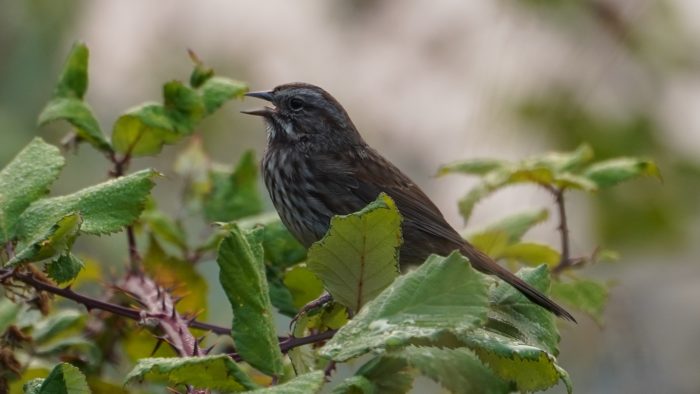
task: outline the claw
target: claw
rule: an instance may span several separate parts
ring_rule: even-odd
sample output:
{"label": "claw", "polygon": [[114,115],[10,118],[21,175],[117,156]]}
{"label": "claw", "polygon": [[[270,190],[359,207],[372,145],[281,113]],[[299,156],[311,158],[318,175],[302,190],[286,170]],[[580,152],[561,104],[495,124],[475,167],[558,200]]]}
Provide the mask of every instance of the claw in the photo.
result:
{"label": "claw", "polygon": [[311,301],[302,307],[292,320],[291,320],[289,328],[291,330],[293,326],[300,317],[315,309],[317,309],[327,304],[333,300],[332,297],[329,293],[325,292],[317,299]]}

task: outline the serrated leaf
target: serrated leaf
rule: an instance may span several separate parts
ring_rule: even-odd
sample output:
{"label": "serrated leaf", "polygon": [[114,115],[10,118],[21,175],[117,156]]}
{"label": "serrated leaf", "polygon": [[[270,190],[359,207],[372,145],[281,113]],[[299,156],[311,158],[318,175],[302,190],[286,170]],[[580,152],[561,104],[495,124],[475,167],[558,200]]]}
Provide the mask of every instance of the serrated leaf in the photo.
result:
{"label": "serrated leaf", "polygon": [[226,78],[216,76],[209,78],[202,84],[200,89],[204,105],[208,114],[212,113],[222,106],[227,101],[234,98],[241,98],[248,90],[248,86],[244,83]]}
{"label": "serrated leaf", "polygon": [[105,234],[118,231],[123,227],[132,223],[137,219],[144,207],[146,198],[149,194],[154,184],[153,179],[157,173],[153,170],[147,169],[83,189],[75,193],[69,195],[44,199],[35,202],[22,214],[18,231],[20,238],[24,240],[32,239],[48,229],[62,217],[73,212],[79,212],[83,221],[80,231],[91,234]]}
{"label": "serrated leaf", "polygon": [[593,164],[584,171],[583,175],[595,183],[601,188],[605,188],[613,186],[619,183],[640,177],[653,177],[661,179],[661,175],[659,169],[653,161],[629,157],[624,157],[598,162]]}
{"label": "serrated leaf", "polygon": [[79,369],[67,363],[61,363],[54,367],[50,374],[45,378],[37,389],[35,383],[25,386],[25,390],[38,390],[36,391],[26,391],[24,392],[43,394],[88,394],[91,392],[86,381],[85,376],[81,373]]}
{"label": "serrated leaf", "polygon": [[[498,282],[497,286],[491,291],[489,296],[491,308],[488,315],[487,327],[489,331],[502,334],[517,339],[526,344],[534,346],[556,355],[558,351],[557,346],[560,338],[554,316],[545,309],[533,303],[513,287],[503,282]],[[516,275],[546,295],[549,291],[550,283],[549,272],[546,265],[542,265],[536,268],[522,268]]]}
{"label": "serrated leaf", "polygon": [[307,265],[321,280],[333,299],[354,311],[360,311],[363,305],[374,298],[392,282],[399,275],[398,260],[399,248],[401,244],[401,216],[392,199],[382,193],[377,199],[359,212],[331,218],[330,228],[324,237],[309,248],[307,259]]}
{"label": "serrated leaf", "polygon": [[118,118],[114,124],[111,139],[113,147],[117,152],[134,156],[143,156],[159,153],[165,143],[175,143],[185,136],[176,132],[173,122],[162,105],[154,103],[146,103],[129,110]]}
{"label": "serrated leaf", "polygon": [[232,335],[238,352],[243,359],[254,367],[269,375],[280,376],[283,371],[282,358],[272,320],[272,308],[265,273],[262,243],[263,230],[259,228],[248,232],[241,231],[234,223],[230,228],[229,233],[219,246],[217,260],[220,270],[219,278],[233,309],[233,318]]}
{"label": "serrated leaf", "polygon": [[58,283],[64,283],[75,279],[84,267],[84,264],[81,260],[71,253],[63,254],[46,265],[46,271],[49,277]]}
{"label": "serrated leaf", "polygon": [[15,236],[17,223],[21,214],[32,202],[48,193],[48,188],[57,177],[65,162],[59,151],[55,146],[45,143],[42,139],[37,137],[18,153],[13,160],[0,171],[0,245],[4,244]]}
{"label": "serrated leaf", "polygon": [[505,161],[494,159],[470,159],[458,162],[457,162],[442,166],[438,170],[437,175],[440,176],[448,174],[457,173],[476,175],[484,175],[492,171],[506,167],[509,163]]}
{"label": "serrated leaf", "polygon": [[196,314],[202,312],[198,315],[200,319],[206,319],[207,308],[208,286],[207,282],[191,262],[167,255],[157,240],[151,237],[149,241],[149,246],[146,253],[143,257],[143,265],[147,273],[162,287],[172,289],[171,293],[172,297],[184,297],[177,304],[176,309],[181,313]]}
{"label": "serrated leaf", "polygon": [[291,380],[283,384],[272,386],[267,388],[263,388],[251,391],[248,393],[255,394],[312,394],[320,392],[324,384],[324,375],[323,371],[314,371],[312,372],[298,376]]}
{"label": "serrated leaf", "polygon": [[31,240],[30,242],[18,244],[16,255],[6,265],[11,267],[28,262],[37,262],[42,260],[56,257],[68,253],[80,229],[83,222],[82,217],[76,213],[70,213],[60,219],[41,235]]}
{"label": "serrated leaf", "polygon": [[556,299],[560,300],[569,305],[590,315],[597,323],[602,324],[603,320],[602,316],[609,297],[609,290],[607,285],[592,280],[582,279],[577,279],[571,282],[554,282],[552,285],[552,294]]}
{"label": "serrated leaf", "polygon": [[567,373],[557,365],[555,357],[539,348],[522,343],[512,338],[482,329],[477,330],[462,337],[463,341],[472,349],[482,362],[503,379],[514,382],[518,391],[537,391],[544,390],[555,385],[560,380],[566,385],[568,393],[572,392],[571,382]]}
{"label": "serrated leaf", "polygon": [[141,359],[125,378],[125,385],[136,381],[151,380],[165,382],[171,385],[189,385],[199,388],[205,388],[230,391],[242,391],[256,389],[257,385],[226,355],[180,358],[147,358]]}
{"label": "serrated leaf", "polygon": [[410,367],[417,369],[423,375],[437,382],[452,393],[473,394],[508,393],[512,391],[511,386],[508,382],[500,378],[492,371],[484,365],[474,352],[467,348],[458,348],[452,349],[420,346],[422,347],[410,346],[395,352],[388,353],[383,357],[403,359]]}
{"label": "serrated leaf", "polygon": [[387,348],[393,348],[408,344],[413,339],[435,339],[445,333],[461,333],[469,331],[484,321],[488,308],[485,278],[474,270],[465,258],[455,252],[446,258],[432,255],[417,269],[398,278],[387,288],[370,302],[321,349],[321,355],[339,361],[344,361],[371,351],[380,352]]}
{"label": "serrated leaf", "polygon": [[75,127],[78,137],[88,142],[97,149],[102,151],[109,152],[113,149],[102,132],[90,106],[85,102],[78,98],[72,97],[55,97],[49,101],[40,114],[37,122],[41,126],[53,121],[64,120],[68,122]]}
{"label": "serrated leaf", "polygon": [[65,64],[54,93],[55,97],[74,97],[82,100],[88,86],[88,65],[89,51],[85,44],[77,41],[73,46]]}
{"label": "serrated leaf", "polygon": [[555,266],[559,262],[561,257],[559,252],[555,249],[548,245],[528,242],[523,242],[506,246],[502,251],[499,257],[518,261],[526,264],[530,266],[538,266],[541,264],[545,264],[551,267]]}
{"label": "serrated leaf", "polygon": [[205,196],[203,207],[206,218],[210,220],[226,222],[257,214],[262,211],[262,201],[258,187],[258,167],[253,151],[246,151],[241,158],[232,173],[218,170],[211,170],[209,175],[212,188],[210,193]]}

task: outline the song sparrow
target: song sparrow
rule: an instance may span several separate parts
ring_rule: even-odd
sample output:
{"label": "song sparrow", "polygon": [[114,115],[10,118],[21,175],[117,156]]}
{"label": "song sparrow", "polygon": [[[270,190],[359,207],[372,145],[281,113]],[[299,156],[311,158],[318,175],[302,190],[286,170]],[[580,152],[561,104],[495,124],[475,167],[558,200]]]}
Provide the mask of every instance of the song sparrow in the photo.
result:
{"label": "song sparrow", "polygon": [[270,101],[274,106],[243,113],[264,117],[267,128],[267,148],[262,163],[263,177],[273,203],[283,222],[295,237],[307,247],[322,238],[328,230],[331,217],[358,211],[384,192],[393,198],[403,218],[403,244],[400,251],[401,266],[422,263],[430,253],[446,255],[457,249],[469,259],[473,267],[485,273],[495,275],[517,289],[533,302],[564,318],[575,321],[567,311],[536,289],[499,265],[488,256],[468,243],[448,224],[439,210],[420,188],[396,167],[367,144],[360,135],[347,113],[335,98],[319,87],[303,83],[292,83],[279,86],[270,91],[248,93],[246,95]]}

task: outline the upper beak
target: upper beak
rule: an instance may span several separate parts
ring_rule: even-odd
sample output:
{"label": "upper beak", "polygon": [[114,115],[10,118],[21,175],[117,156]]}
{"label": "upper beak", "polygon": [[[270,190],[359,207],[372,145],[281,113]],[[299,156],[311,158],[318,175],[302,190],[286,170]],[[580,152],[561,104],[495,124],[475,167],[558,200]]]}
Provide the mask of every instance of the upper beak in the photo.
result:
{"label": "upper beak", "polygon": [[250,92],[245,94],[245,96],[258,98],[263,99],[267,101],[272,101],[273,99],[273,92],[271,91],[259,91],[257,92]]}
{"label": "upper beak", "polygon": [[[241,111],[242,113],[251,115],[262,116],[266,117],[272,115],[274,109],[267,107],[261,108],[263,109],[247,110]],[[268,101],[272,101],[273,97],[272,91],[260,91],[256,92],[250,92],[245,94],[245,96],[258,98],[263,99]]]}

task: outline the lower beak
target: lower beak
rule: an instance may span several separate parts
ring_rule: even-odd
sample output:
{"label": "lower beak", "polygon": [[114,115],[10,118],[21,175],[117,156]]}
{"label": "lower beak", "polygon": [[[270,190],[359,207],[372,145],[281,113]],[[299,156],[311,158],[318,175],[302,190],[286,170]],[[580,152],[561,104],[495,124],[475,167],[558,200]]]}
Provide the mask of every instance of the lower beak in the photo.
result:
{"label": "lower beak", "polygon": [[242,113],[256,116],[269,117],[273,115],[274,111],[273,109],[268,107],[264,107],[264,108],[252,110],[244,110],[240,112]]}

